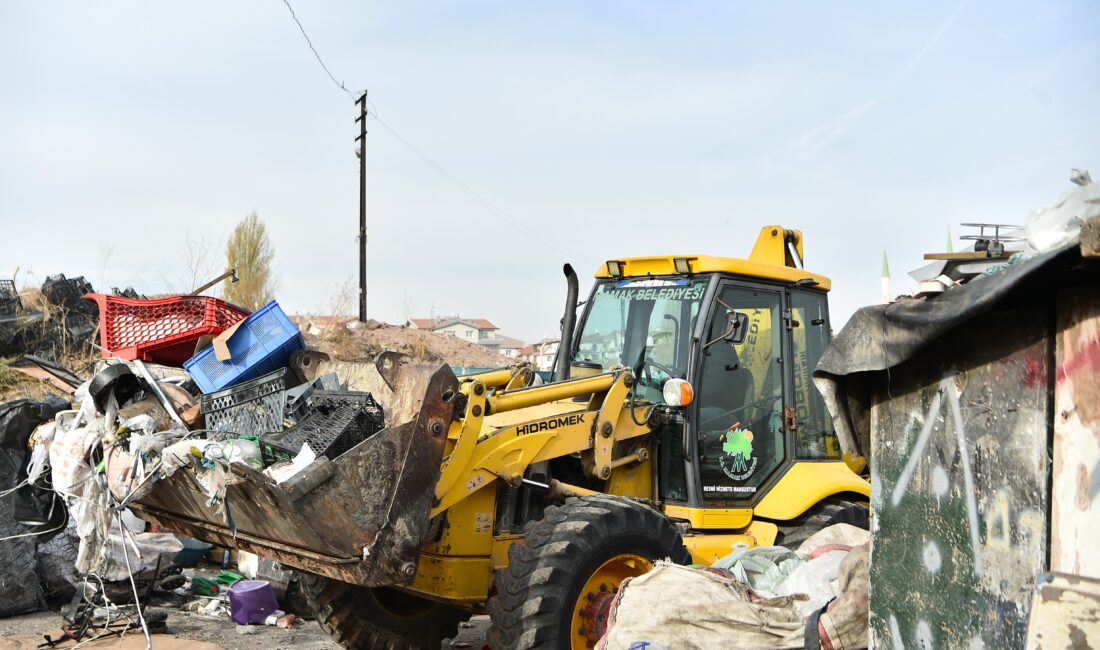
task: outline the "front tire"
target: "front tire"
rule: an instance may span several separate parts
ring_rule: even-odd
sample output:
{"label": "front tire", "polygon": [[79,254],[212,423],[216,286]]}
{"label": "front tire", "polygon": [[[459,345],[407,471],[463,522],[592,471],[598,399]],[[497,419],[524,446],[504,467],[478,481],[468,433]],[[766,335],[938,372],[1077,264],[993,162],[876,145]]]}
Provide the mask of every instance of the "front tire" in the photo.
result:
{"label": "front tire", "polygon": [[318,622],[334,641],[347,648],[360,649],[417,650],[422,649],[439,650],[443,639],[455,637],[459,623],[468,619],[469,613],[461,609],[421,598],[393,588],[372,588],[355,585],[311,574],[302,574],[300,578],[301,591]]}
{"label": "front tire", "polygon": [[524,540],[514,544],[509,551],[509,566],[496,575],[497,594],[489,600],[488,607],[492,622],[489,645],[496,650],[567,650],[593,647],[606,629],[608,610],[623,580],[646,573],[659,560],[670,559],[677,564],[688,564],[692,560],[679,534],[664,515],[639,503],[616,497],[600,495],[567,499],[563,505],[547,508],[542,519],[526,524]]}

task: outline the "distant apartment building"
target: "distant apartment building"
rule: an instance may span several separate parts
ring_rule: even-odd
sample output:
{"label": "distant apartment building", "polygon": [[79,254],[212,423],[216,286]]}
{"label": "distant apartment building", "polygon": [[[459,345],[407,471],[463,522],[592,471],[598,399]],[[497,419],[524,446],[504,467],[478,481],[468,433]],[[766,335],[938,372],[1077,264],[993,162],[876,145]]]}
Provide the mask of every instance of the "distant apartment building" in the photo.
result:
{"label": "distant apartment building", "polygon": [[509,358],[518,360],[519,350],[524,347],[524,343],[520,340],[509,337],[501,336],[501,344],[498,351],[503,355]]}
{"label": "distant apartment building", "polygon": [[448,335],[473,343],[481,345],[510,358],[516,358],[519,350],[522,346],[522,342],[516,339],[500,335],[498,326],[486,319],[474,318],[465,318],[455,315],[453,316],[424,319],[414,318],[407,321],[406,326],[415,329],[425,330]]}

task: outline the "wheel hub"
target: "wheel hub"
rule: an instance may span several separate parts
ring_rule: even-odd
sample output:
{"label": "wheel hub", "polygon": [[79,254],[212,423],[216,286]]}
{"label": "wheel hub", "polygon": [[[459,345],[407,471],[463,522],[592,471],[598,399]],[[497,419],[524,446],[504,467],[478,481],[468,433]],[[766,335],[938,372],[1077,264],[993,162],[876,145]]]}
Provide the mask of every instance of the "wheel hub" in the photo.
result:
{"label": "wheel hub", "polygon": [[606,632],[611,608],[621,586],[626,579],[646,573],[653,567],[653,563],[645,557],[635,554],[625,553],[612,557],[599,566],[589,577],[583,586],[577,600],[572,621],[572,648],[577,649],[594,647]]}
{"label": "wheel hub", "polygon": [[611,605],[618,590],[618,585],[612,587],[612,591],[601,591],[595,595],[590,593],[586,596],[591,599],[584,610],[584,626],[587,638],[594,642],[598,641],[606,632]]}

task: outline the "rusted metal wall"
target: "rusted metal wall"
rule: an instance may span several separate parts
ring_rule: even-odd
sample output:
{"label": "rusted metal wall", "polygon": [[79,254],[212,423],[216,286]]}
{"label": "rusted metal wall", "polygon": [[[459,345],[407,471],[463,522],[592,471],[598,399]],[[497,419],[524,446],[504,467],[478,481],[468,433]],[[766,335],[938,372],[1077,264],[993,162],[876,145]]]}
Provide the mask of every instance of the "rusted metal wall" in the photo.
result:
{"label": "rusted metal wall", "polygon": [[1100,554],[1096,546],[1100,541],[1100,411],[1100,296],[1095,288],[1064,290],[1058,299],[1058,326],[1056,360],[1051,520],[1051,571],[1100,578]]}
{"label": "rusted metal wall", "polygon": [[872,555],[871,622],[872,646],[880,648],[1020,648],[1025,644],[1030,600],[1036,577],[1046,569],[1050,416],[1051,318],[1043,309],[995,313],[971,321],[929,345],[925,351],[898,367],[872,375],[871,444],[872,464]]}

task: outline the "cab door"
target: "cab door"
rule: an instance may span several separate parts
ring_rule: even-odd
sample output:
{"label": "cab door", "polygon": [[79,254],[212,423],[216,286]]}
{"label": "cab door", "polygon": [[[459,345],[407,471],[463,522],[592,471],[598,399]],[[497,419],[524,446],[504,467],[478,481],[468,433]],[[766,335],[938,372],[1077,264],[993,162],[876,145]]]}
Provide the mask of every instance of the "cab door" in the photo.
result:
{"label": "cab door", "polygon": [[784,409],[790,389],[784,365],[789,343],[784,319],[785,297],[782,290],[776,287],[725,281],[718,286],[701,343],[698,368],[695,377],[696,399],[692,414],[701,505],[717,505],[731,501],[748,502],[754,500],[768,482],[784,468],[789,444],[784,425]]}
{"label": "cab door", "polygon": [[796,416],[794,431],[796,435],[796,456],[798,460],[841,460],[841,452],[830,414],[821,395],[812,381],[812,373],[831,340],[827,299],[825,292],[808,289],[791,289],[788,296],[791,344],[793,403]]}

